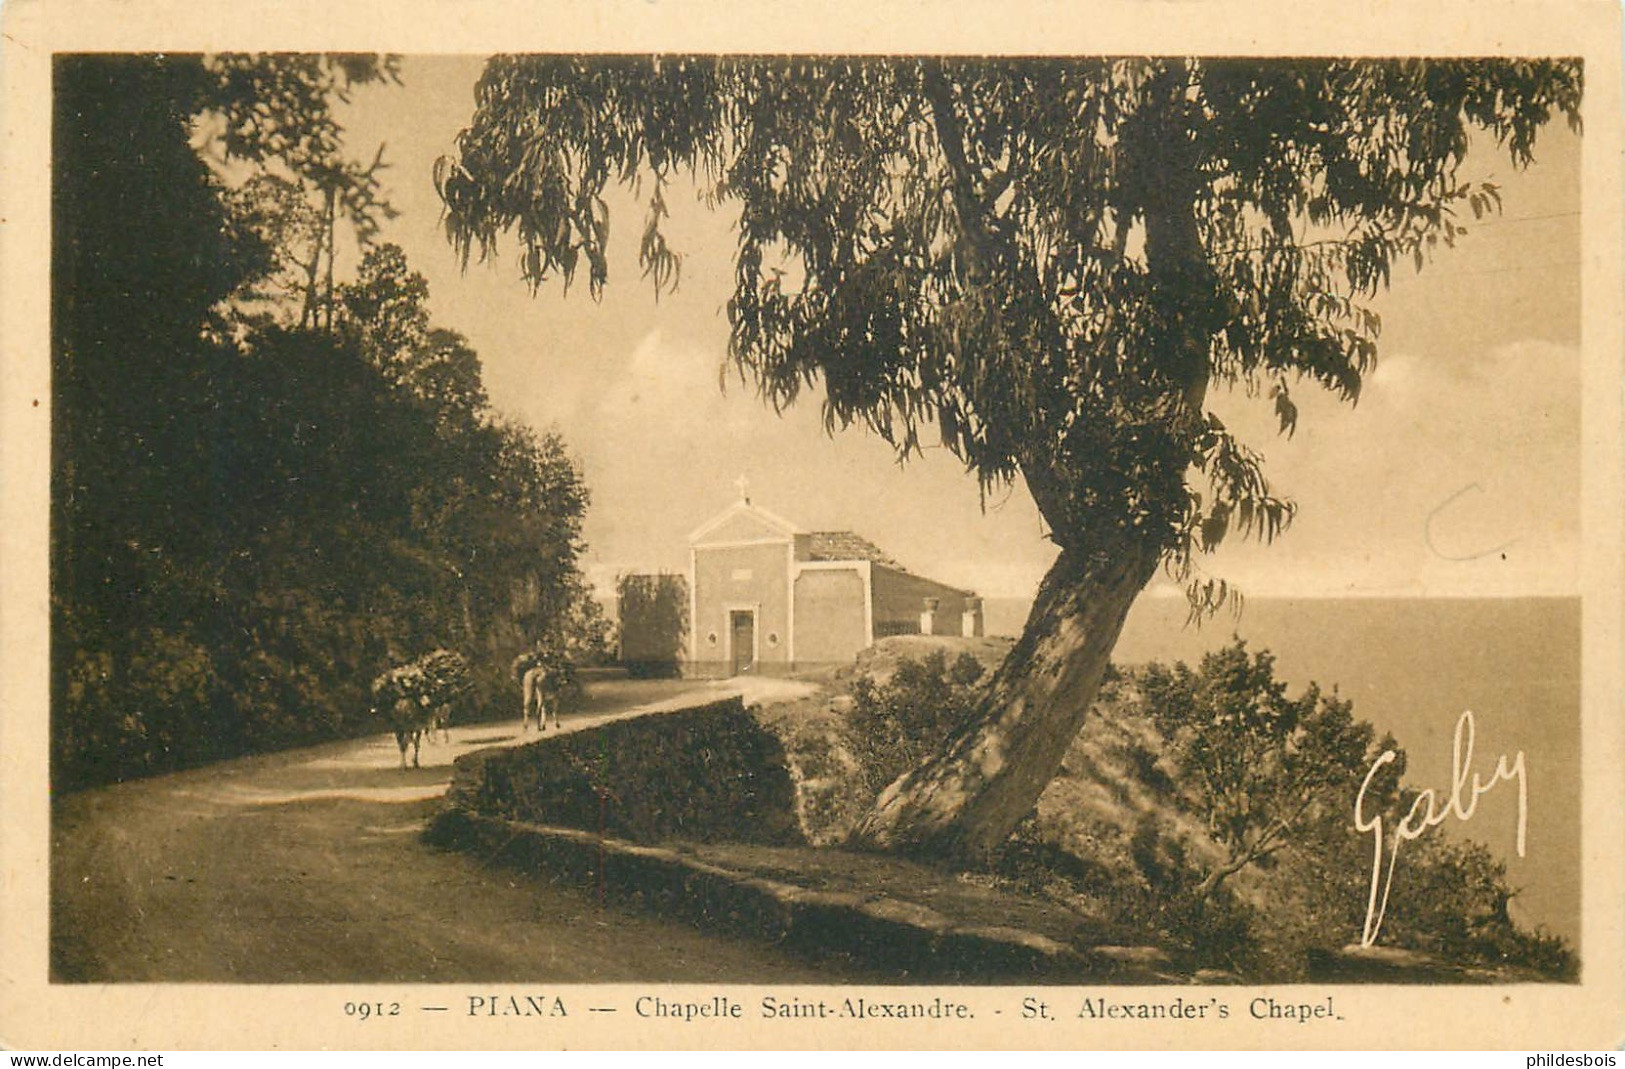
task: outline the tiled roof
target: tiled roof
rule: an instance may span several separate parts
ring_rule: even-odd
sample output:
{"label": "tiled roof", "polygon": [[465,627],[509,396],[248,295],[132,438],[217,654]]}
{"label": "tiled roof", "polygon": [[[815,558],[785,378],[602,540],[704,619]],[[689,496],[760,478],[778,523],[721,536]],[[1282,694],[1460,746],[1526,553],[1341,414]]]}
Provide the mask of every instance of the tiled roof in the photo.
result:
{"label": "tiled roof", "polygon": [[901,571],[907,571],[898,562],[872,543],[850,531],[820,531],[809,533],[809,561],[842,561],[865,560]]}

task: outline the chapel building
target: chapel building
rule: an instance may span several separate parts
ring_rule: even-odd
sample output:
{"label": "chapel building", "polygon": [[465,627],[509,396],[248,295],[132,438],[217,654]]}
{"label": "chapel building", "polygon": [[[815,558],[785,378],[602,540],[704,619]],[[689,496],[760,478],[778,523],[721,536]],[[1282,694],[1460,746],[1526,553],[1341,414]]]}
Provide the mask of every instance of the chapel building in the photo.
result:
{"label": "chapel building", "polygon": [[983,635],[982,601],[972,592],[916,575],[864,538],[847,531],[806,531],[743,498],[690,534],[688,674],[717,677],[751,674],[778,674],[852,662],[857,653],[891,634]]}

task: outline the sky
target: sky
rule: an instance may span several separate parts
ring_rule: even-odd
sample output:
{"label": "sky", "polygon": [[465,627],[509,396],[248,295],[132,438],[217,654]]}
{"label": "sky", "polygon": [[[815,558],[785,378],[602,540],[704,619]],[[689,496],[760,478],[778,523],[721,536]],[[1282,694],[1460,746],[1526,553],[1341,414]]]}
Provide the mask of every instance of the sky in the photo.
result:
{"label": "sky", "polygon": [[[741,475],[754,502],[808,530],[854,529],[916,572],[993,597],[1030,597],[1057,552],[1021,483],[983,498],[975,480],[949,452],[934,447],[900,467],[889,445],[855,428],[827,435],[815,395],[778,414],[725,367],[733,237],[729,217],[671,195],[670,242],[684,257],[680,287],[657,300],[636,261],[641,209],[626,196],[611,199],[611,278],[599,302],[580,279],[567,295],[556,282],[533,294],[522,280],[511,240],[490,262],[461,266],[442,230],[431,168],[469,121],[482,57],[407,57],[401,87],[362,89],[341,113],[351,153],[367,159],[384,144],[387,194],[400,213],[382,232],[429,281],[435,322],[466,334],[480,354],[492,405],[507,418],[560,433],[582,466],[593,501],[585,523],[587,573],[605,591],[619,572],[686,569],[688,533],[736,500]],[[1533,168],[1520,173],[1487,142],[1470,151],[1463,176],[1502,185],[1503,214],[1479,224],[1419,274],[1397,266],[1392,287],[1373,304],[1384,321],[1377,368],[1354,407],[1303,383],[1293,390],[1301,415],[1293,438],[1281,438],[1268,399],[1220,395],[1212,407],[1263,455],[1275,489],[1298,502],[1297,520],[1272,546],[1232,541],[1203,561],[1204,570],[1239,586],[1250,597],[1578,595],[1580,499],[1580,139],[1558,123],[1543,131]],[[1177,592],[1160,579],[1153,594]]]}

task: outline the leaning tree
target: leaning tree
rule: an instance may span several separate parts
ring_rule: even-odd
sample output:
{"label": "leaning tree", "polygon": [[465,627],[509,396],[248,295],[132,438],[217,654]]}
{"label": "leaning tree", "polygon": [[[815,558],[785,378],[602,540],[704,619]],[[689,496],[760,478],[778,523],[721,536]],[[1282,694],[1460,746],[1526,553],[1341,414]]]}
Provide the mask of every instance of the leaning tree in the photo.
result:
{"label": "leaning tree", "polygon": [[464,257],[490,254],[504,232],[517,236],[522,274],[534,285],[585,271],[594,297],[608,279],[606,187],[618,183],[648,196],[640,261],[657,288],[676,285],[679,259],[664,237],[670,183],[695,180],[710,201],[738,212],[729,355],[776,409],[821,386],[827,426],[867,425],[906,457],[937,437],[988,487],[1023,479],[1059,548],[1019,641],[992,681],[984,714],[928,762],[890,785],[856,833],[859,842],[969,860],[995,849],[1034,804],[1084,720],[1131,602],[1162,565],[1187,585],[1197,607],[1212,608],[1226,591],[1193,564],[1230,532],[1272,539],[1291,520],[1292,504],[1271,492],[1258,456],[1207,408],[1209,388],[1240,386],[1270,399],[1286,433],[1298,417],[1290,390],[1307,380],[1352,401],[1374,363],[1380,322],[1367,306],[1399,262],[1421,265],[1473,215],[1499,209],[1496,187],[1466,182],[1459,172],[1475,131],[1527,166],[1538,131],[1556,112],[1578,127],[1582,72],[1578,61],[1247,61],[1167,58],[1091,59],[652,57],[495,57],[478,83],[476,115],[436,172],[450,236]]}

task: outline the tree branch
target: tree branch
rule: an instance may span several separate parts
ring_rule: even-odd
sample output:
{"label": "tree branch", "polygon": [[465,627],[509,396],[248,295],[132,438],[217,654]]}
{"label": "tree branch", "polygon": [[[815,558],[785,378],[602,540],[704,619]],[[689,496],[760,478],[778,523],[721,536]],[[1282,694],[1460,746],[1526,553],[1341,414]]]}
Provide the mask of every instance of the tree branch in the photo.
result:
{"label": "tree branch", "polygon": [[993,236],[983,216],[981,199],[975,190],[975,179],[965,154],[963,128],[954,110],[953,92],[939,64],[927,63],[922,70],[922,90],[930,107],[936,137],[948,166],[951,190],[962,231],[970,243],[974,258],[973,267],[978,275],[985,274],[993,257]]}

